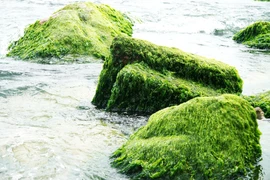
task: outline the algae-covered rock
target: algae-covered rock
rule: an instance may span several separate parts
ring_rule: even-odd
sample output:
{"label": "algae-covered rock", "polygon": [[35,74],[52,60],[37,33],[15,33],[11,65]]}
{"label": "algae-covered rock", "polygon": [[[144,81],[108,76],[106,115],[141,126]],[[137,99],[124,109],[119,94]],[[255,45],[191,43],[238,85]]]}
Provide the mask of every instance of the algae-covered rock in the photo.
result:
{"label": "algae-covered rock", "polygon": [[124,36],[119,36],[113,40],[111,48],[111,57],[105,61],[100,77],[96,93],[92,102],[99,108],[105,108],[110,111],[115,111],[119,112],[124,111],[131,113],[140,113],[149,114],[166,107],[184,102],[195,97],[202,96],[211,96],[218,95],[222,93],[233,93],[240,94],[242,90],[242,81],[236,69],[228,65],[213,59],[209,59],[192,54],[186,53],[178,49],[160,46],[155,45],[149,42]]}
{"label": "algae-covered rock", "polygon": [[243,96],[243,98],[247,100],[255,109],[255,107],[259,107],[263,110],[265,118],[270,118],[270,91],[268,91],[254,95],[248,96]]}
{"label": "algae-covered rock", "polygon": [[39,20],[25,29],[24,36],[17,41],[13,42],[9,47],[10,52],[6,55],[18,57],[22,59],[27,59],[51,57],[62,58],[66,55],[72,55],[77,56],[79,55],[92,56],[103,59],[109,56],[109,48],[114,37],[122,33],[129,35],[132,35],[132,23],[127,17],[127,16],[107,5],[96,5],[90,2],[82,2],[68,5],[54,13],[48,20]]}
{"label": "algae-covered rock", "polygon": [[142,127],[130,137],[130,139],[120,148],[114,152],[112,165],[120,169],[120,172],[130,175],[132,179],[166,179],[170,180],[179,179],[241,179],[254,169],[257,162],[261,156],[261,147],[259,143],[260,135],[254,109],[249,103],[240,97],[235,95],[228,94],[216,97],[198,97],[180,105],[166,108],[157,112],[150,117],[146,126]]}
{"label": "algae-covered rock", "polygon": [[233,40],[237,41],[238,43],[242,43],[251,47],[253,47],[261,49],[270,49],[270,22],[265,22],[261,21],[250,25],[244,29],[240,31],[234,35]]}

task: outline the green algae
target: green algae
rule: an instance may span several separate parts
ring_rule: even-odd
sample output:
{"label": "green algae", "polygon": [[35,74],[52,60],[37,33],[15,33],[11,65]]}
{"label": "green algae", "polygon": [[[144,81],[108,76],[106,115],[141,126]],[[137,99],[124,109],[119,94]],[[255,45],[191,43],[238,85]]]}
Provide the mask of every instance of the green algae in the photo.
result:
{"label": "green algae", "polygon": [[[213,59],[209,59],[182,51],[178,49],[155,45],[147,41],[136,39],[121,35],[115,38],[111,46],[111,56],[105,60],[104,66],[99,78],[98,86],[94,97],[92,103],[99,108],[105,108],[112,111],[128,111],[136,114],[136,112],[149,114],[165,107],[181,103],[198,96],[210,96],[217,95],[221,93],[233,93],[240,94],[242,91],[242,81],[236,69],[228,65]],[[140,63],[142,66],[134,65],[126,67],[126,65]],[[168,95],[168,100],[165,99]],[[170,78],[174,80],[167,80]]]}
{"label": "green algae", "polygon": [[261,49],[270,49],[270,22],[266,22],[261,21],[257,22],[256,22],[243,29],[234,35],[233,40],[234,40],[239,43],[242,43],[250,47],[253,47]]}
{"label": "green algae", "polygon": [[6,56],[14,56],[23,59],[48,58],[54,57],[64,59],[66,55],[81,56],[92,56],[98,58],[104,59],[109,56],[110,53],[109,48],[114,37],[122,33],[129,35],[132,35],[132,24],[128,18],[123,14],[107,5],[96,5],[90,2],[84,2],[82,3],[77,3],[68,5],[54,13],[48,20],[41,21],[37,21],[25,29],[24,36],[17,41],[10,44],[9,48],[10,52]]}
{"label": "green algae", "polygon": [[270,118],[270,91],[268,91],[254,95],[248,96],[243,96],[243,98],[247,100],[255,109],[255,107],[259,107],[263,110],[265,118]]}
{"label": "green algae", "polygon": [[168,179],[172,180],[177,179],[244,179],[254,168],[254,166],[261,157],[261,148],[259,143],[260,135],[254,110],[250,104],[239,96],[226,94],[218,97],[199,97],[191,100],[178,106],[174,106],[158,111],[150,117],[146,126],[142,127],[130,137],[130,138],[124,145],[114,152],[112,166],[119,168],[120,172],[127,174],[133,179]]}
{"label": "green algae", "polygon": [[163,108],[188,101],[190,99],[200,96],[212,96],[220,94],[210,87],[204,86],[202,84],[177,77],[170,72],[165,73],[161,73],[150,68],[146,64],[141,62],[127,65],[119,72],[117,76],[116,81],[112,89],[112,92],[107,106],[107,110],[112,111],[120,112],[122,111],[130,113],[149,114],[157,111]]}

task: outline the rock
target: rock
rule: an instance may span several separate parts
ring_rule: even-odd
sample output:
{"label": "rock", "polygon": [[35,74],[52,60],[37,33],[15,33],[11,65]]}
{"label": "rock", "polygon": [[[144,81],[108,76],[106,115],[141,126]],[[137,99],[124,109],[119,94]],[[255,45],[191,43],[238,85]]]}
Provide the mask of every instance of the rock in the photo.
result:
{"label": "rock", "polygon": [[261,49],[270,49],[270,22],[266,22],[260,21],[259,22],[255,22],[255,23],[250,25],[244,29],[240,31],[234,35],[233,40],[234,40],[239,43],[242,43],[249,46],[249,47],[253,47]]}
{"label": "rock", "polygon": [[99,108],[105,108],[109,111],[123,112],[145,114],[150,114],[168,106],[177,105],[199,96],[213,96],[225,93],[231,93],[240,94],[242,91],[242,80],[235,68],[221,62],[181,51],[180,49],[165,47],[156,45],[149,42],[124,36],[119,36],[113,40],[111,48],[111,57],[106,60],[103,67],[94,99],[91,102]]}
{"label": "rock", "polygon": [[267,118],[270,118],[270,91],[268,91],[254,95],[248,96],[243,95],[242,97],[248,101],[254,108],[258,107],[262,108],[260,109],[264,112],[264,116]]}
{"label": "rock", "polygon": [[24,36],[17,41],[10,43],[8,56],[18,57],[22,59],[49,58],[53,57],[63,59],[68,55],[71,55],[75,57],[80,56],[92,56],[98,58],[104,59],[110,55],[109,48],[114,37],[122,33],[129,35],[132,35],[132,27],[133,25],[127,16],[107,5],[96,5],[90,2],[81,2],[68,5],[56,12],[49,18],[37,21],[25,29]]}
{"label": "rock", "polygon": [[179,179],[244,179],[248,174],[251,175],[249,170],[254,170],[255,165],[261,156],[260,135],[255,112],[248,102],[236,95],[228,94],[216,97],[198,97],[180,105],[166,108],[157,112],[150,117],[148,123],[135,132],[124,145],[114,152],[112,166],[119,168],[121,172],[129,175],[133,179],[168,179],[172,180]]}
{"label": "rock", "polygon": [[265,119],[264,114],[264,113],[260,107],[255,107],[257,108],[254,108],[256,112],[257,119],[260,120]]}

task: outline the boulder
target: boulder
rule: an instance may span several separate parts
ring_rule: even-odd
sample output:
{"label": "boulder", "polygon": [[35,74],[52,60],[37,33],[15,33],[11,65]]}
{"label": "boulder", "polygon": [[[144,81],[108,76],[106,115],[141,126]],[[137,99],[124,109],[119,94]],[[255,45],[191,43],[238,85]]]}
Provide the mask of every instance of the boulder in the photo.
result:
{"label": "boulder", "polygon": [[258,120],[262,120],[265,119],[264,113],[260,107],[255,107],[254,109],[256,113],[257,118]]}
{"label": "boulder", "polygon": [[247,96],[244,95],[243,98],[247,100],[254,108],[259,107],[261,108],[264,113],[264,115],[266,118],[270,118],[270,91],[265,91],[267,92],[260,93],[255,95]]}
{"label": "boulder", "polygon": [[233,40],[237,41],[236,42],[244,44],[250,47],[252,47],[262,49],[270,49],[270,22],[266,22],[261,21],[257,22],[256,22],[243,29],[234,35]]}
{"label": "boulder", "polygon": [[10,43],[8,56],[18,57],[22,59],[49,58],[53,57],[63,59],[73,60],[78,56],[90,56],[103,59],[109,56],[110,53],[109,48],[114,37],[122,33],[129,35],[132,35],[132,27],[133,25],[128,17],[124,14],[114,9],[107,5],[97,5],[90,2],[79,2],[77,3],[68,5],[54,13],[50,18],[36,21],[36,22],[25,29],[24,36],[17,41]]}
{"label": "boulder", "polygon": [[206,58],[196,55],[184,52],[178,49],[155,45],[147,41],[137,39],[121,35],[114,39],[111,48],[111,57],[107,59],[104,64],[103,69],[100,75],[98,86],[94,97],[92,103],[99,108],[105,108],[109,111],[134,113],[145,114],[150,114],[168,106],[177,105],[199,96],[213,96],[225,93],[231,93],[240,94],[242,91],[242,80],[235,68],[216,60]]}
{"label": "boulder", "polygon": [[112,156],[112,166],[119,168],[120,172],[127,174],[133,179],[166,179],[170,180],[183,179],[245,179],[246,176],[251,175],[256,166],[255,165],[261,156],[260,135],[254,109],[247,101],[236,95],[228,94],[222,96],[212,97],[199,97],[177,106],[168,107],[157,112],[150,116],[148,123],[135,132],[124,145],[114,152]]}

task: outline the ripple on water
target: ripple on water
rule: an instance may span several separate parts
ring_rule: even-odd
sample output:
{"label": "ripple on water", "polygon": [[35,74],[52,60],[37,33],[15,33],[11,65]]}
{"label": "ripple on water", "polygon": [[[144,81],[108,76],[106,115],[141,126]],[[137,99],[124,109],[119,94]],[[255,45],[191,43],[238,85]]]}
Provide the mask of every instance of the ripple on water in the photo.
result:
{"label": "ripple on water", "polygon": [[[102,67],[101,63],[69,65],[44,65],[18,61],[5,57],[8,45],[11,41],[16,40],[22,35],[25,27],[39,19],[47,18],[56,10],[76,0],[41,0],[37,1],[31,0],[12,0],[10,1],[1,1],[0,12],[0,146],[0,177],[4,179],[73,179],[94,179],[119,180],[128,178],[117,173],[115,169],[111,168],[109,157],[114,150],[121,146],[132,132],[146,123],[148,117],[140,117],[107,113],[96,109],[91,103]],[[134,37],[145,39],[157,44],[176,47],[192,53],[220,60],[236,67],[244,81],[244,94],[250,94],[257,93],[270,88],[270,70],[269,53],[254,52],[242,45],[237,44],[231,40],[234,33],[257,20],[270,20],[268,4],[256,1],[236,0],[219,1],[215,0],[194,0],[190,1],[166,0],[147,1],[143,0],[132,1],[128,0],[98,0],[94,2],[109,4],[123,12],[128,12],[139,21],[135,21]],[[269,158],[269,124],[262,120],[259,124],[262,133],[261,141],[263,152],[263,159],[261,163],[264,167],[265,179],[270,179]]]}
{"label": "ripple on water", "polygon": [[[90,103],[95,91],[96,83],[102,64],[68,65],[52,66],[53,71],[48,71],[46,66],[41,65],[41,67],[34,64],[28,63],[30,75],[23,78],[19,81],[13,81],[14,86],[20,85],[20,88],[13,88],[2,90],[0,92],[10,93],[6,98],[0,98],[0,163],[1,178],[28,178],[47,179],[51,178],[56,179],[87,179],[91,178],[96,179],[127,179],[124,175],[118,174],[116,169],[110,167],[110,154],[119,147],[126,141],[127,135],[135,130],[130,120],[129,126],[120,122],[124,122],[130,118],[123,116],[123,117],[98,110]],[[33,83],[43,81],[39,84],[32,83],[29,87],[29,77]],[[76,76],[70,76],[71,69]],[[11,93],[14,89],[18,93]],[[64,71],[65,67],[68,71]],[[89,76],[89,69],[91,73]]]}
{"label": "ripple on water", "polygon": [[[1,128],[8,130],[0,135],[0,151],[1,155],[0,162],[2,169],[8,169],[8,171],[3,171],[3,177],[7,178],[16,176],[42,178],[40,177],[63,179],[84,178],[97,175],[105,179],[113,179],[117,176],[120,180],[125,178],[117,174],[116,170],[111,168],[109,157],[114,150],[126,141],[126,137],[117,128],[100,121],[83,121],[61,117],[61,115],[55,115],[46,119],[27,120],[18,118],[12,122],[6,122],[0,121]],[[8,117],[8,121],[12,121]],[[20,173],[16,175],[19,171]]]}
{"label": "ripple on water", "polygon": [[5,71],[0,70],[0,80],[7,78],[12,78],[12,77],[21,75],[24,73],[19,72]]}

